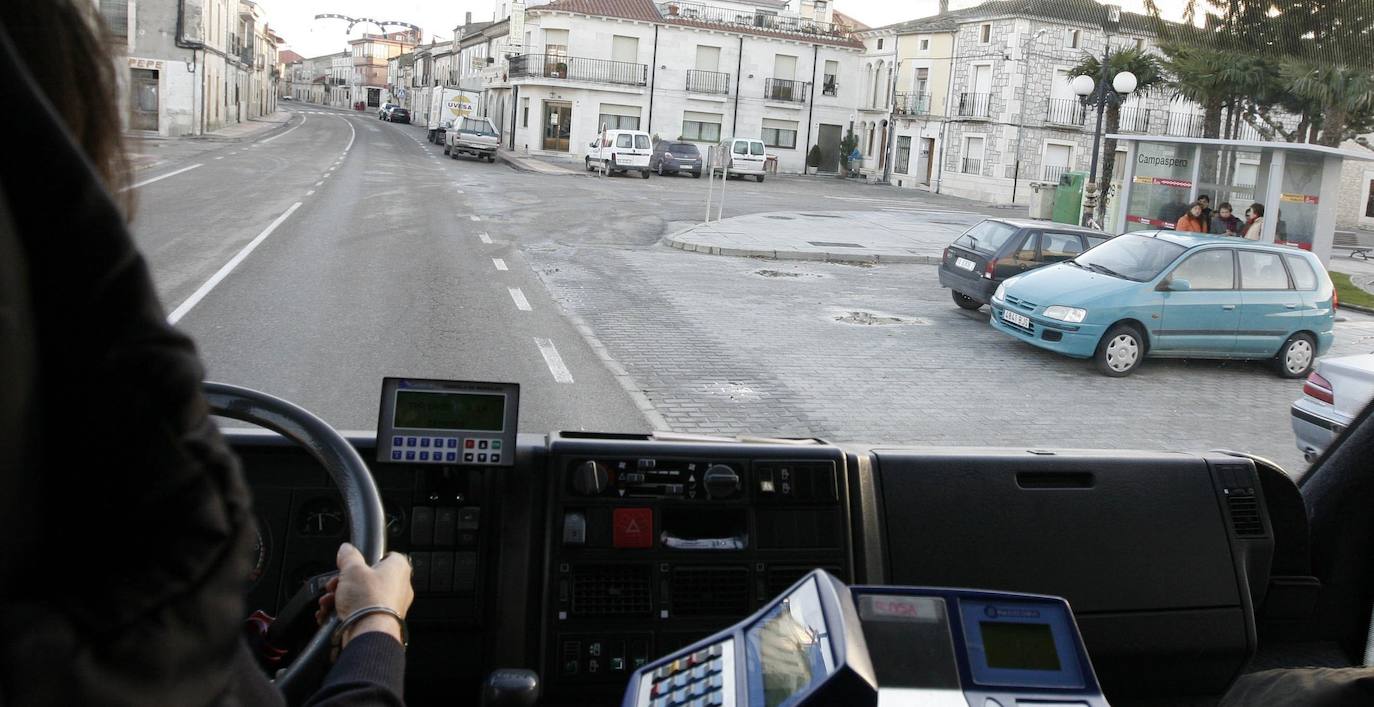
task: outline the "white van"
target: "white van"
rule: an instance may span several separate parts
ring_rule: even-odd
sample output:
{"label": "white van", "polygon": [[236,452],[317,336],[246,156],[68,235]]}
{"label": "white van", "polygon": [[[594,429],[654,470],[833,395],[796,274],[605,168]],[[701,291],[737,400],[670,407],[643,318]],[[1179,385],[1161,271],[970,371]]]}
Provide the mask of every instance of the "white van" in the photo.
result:
{"label": "white van", "polygon": [[632,130],[607,130],[603,136],[599,135],[589,144],[584,162],[588,171],[604,168],[608,174],[618,172],[639,171],[642,178],[647,179],[650,173],[650,157],[652,153],[651,138],[647,132]]}
{"label": "white van", "polygon": [[727,156],[728,172],[729,176],[754,176],[758,182],[763,182],[765,177],[766,152],[764,143],[760,139],[742,138],[728,138],[720,142],[718,149]]}

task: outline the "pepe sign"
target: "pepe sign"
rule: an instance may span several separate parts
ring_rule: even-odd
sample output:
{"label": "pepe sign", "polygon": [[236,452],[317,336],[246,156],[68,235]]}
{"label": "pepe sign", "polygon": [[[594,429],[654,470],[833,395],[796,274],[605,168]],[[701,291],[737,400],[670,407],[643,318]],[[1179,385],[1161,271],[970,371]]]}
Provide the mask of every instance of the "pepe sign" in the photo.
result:
{"label": "pepe sign", "polygon": [[447,109],[454,117],[465,117],[472,114],[475,109],[474,103],[469,97],[460,94],[450,99],[447,103]]}

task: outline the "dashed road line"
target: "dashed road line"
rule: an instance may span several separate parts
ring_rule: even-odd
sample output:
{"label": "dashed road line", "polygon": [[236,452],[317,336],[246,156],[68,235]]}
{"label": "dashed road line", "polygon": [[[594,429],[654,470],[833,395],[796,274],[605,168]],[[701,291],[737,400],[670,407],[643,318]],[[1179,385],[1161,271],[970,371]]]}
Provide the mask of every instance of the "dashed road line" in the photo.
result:
{"label": "dashed road line", "polygon": [[508,268],[504,260],[500,258],[493,258],[493,263],[497,271],[508,271]]}
{"label": "dashed road line", "polygon": [[259,245],[303,203],[298,201],[291,206],[270,224],[213,275],[167,317],[170,324],[175,324],[195,306],[229,274]]}
{"label": "dashed road line", "polygon": [[481,220],[481,219],[478,215],[472,214],[471,216],[470,214],[470,219],[475,222],[477,222]]}
{"label": "dashed road line", "polygon": [[315,190],[311,189],[313,190],[309,190],[306,192],[306,196],[309,196],[314,194],[315,192]]}
{"label": "dashed road line", "polygon": [[314,186],[318,187],[322,185],[323,184],[323,180],[319,181],[317,181]]}
{"label": "dashed road line", "polygon": [[518,310],[523,311],[532,311],[532,307],[521,289],[517,287],[510,287],[508,290]]}
{"label": "dashed road line", "polygon": [[556,382],[569,384],[574,383],[573,377],[551,339],[535,337],[534,340]]}
{"label": "dashed road line", "polygon": [[479,239],[482,243],[487,244],[492,244],[493,242],[490,236],[485,232],[479,234]]}
{"label": "dashed road line", "polygon": [[120,190],[121,192],[139,188],[146,185],[189,171],[204,165],[201,163],[197,163],[162,175],[144,180],[125,187]]}

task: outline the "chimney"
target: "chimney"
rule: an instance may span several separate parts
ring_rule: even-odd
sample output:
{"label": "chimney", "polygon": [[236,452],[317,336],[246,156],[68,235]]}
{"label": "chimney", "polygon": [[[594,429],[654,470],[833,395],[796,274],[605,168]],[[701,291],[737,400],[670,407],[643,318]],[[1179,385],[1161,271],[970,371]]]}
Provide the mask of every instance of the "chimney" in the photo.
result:
{"label": "chimney", "polygon": [[471,25],[472,21],[472,12],[468,10],[465,14],[464,27]]}
{"label": "chimney", "polygon": [[938,11],[937,15],[944,15],[948,13],[949,9],[949,0],[939,0]]}

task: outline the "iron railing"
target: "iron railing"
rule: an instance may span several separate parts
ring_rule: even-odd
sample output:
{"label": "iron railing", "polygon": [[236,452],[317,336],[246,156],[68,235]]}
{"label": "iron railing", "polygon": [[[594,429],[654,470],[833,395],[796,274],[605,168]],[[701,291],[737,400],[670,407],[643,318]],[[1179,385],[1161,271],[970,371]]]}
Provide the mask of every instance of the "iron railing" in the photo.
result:
{"label": "iron railing", "polygon": [[823,95],[830,96],[838,96],[838,85],[837,76],[832,74],[826,74],[823,80]]}
{"label": "iron railing", "polygon": [[1151,115],[1151,110],[1136,107],[1121,108],[1119,126],[1120,133],[1148,133]]}
{"label": "iron railing", "polygon": [[990,101],[991,95],[987,93],[960,93],[957,116],[962,117],[986,118],[990,116]]}
{"label": "iron railing", "polygon": [[532,77],[633,86],[647,86],[648,67],[644,64],[550,54],[522,54],[509,58],[510,77]]}
{"label": "iron railing", "polygon": [[1073,126],[1081,126],[1085,123],[1086,111],[1081,102],[1076,99],[1051,99],[1048,103],[1046,122],[1051,124]]}
{"label": "iron railing", "polygon": [[797,35],[843,38],[849,36],[849,28],[845,26],[793,16],[780,15],[762,11],[733,10],[696,2],[682,2],[670,0],[656,4],[660,13],[667,21],[690,21],[711,24],[744,27]]}
{"label": "iron railing", "polygon": [[806,102],[809,83],[793,80],[769,78],[765,80],[764,93],[765,100],[802,103]]}
{"label": "iron railing", "polygon": [[896,92],[895,97],[895,112],[900,115],[924,115],[930,113],[931,96],[927,93]]}
{"label": "iron railing", "polygon": [[1069,169],[1067,166],[1053,165],[1043,165],[1042,177],[1043,181],[1054,183],[1059,183],[1061,176]]}
{"label": "iron railing", "polygon": [[962,158],[961,172],[968,174],[981,174],[982,170],[982,158]]}
{"label": "iron railing", "polygon": [[687,70],[686,75],[686,88],[687,92],[723,95],[729,95],[730,74],[721,72],[698,70]]}
{"label": "iron railing", "polygon": [[1180,137],[1202,137],[1204,130],[1205,115],[1175,113],[1171,112],[1168,116],[1165,133],[1166,135]]}

